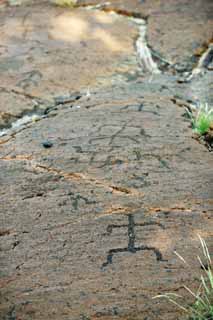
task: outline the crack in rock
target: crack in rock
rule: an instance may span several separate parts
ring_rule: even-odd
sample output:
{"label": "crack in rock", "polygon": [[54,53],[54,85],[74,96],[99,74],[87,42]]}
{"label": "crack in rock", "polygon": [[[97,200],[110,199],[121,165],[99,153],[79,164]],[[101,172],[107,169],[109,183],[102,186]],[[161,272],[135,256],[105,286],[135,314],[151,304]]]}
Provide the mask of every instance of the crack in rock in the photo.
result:
{"label": "crack in rock", "polygon": [[33,159],[31,155],[19,155],[11,156],[7,155],[5,156],[0,158],[0,160],[9,161],[15,161],[19,160],[19,161],[23,160],[28,161]]}
{"label": "crack in rock", "polygon": [[7,229],[5,230],[0,230],[0,237],[7,236],[5,235],[10,235],[11,231],[12,230]]}
{"label": "crack in rock", "polygon": [[66,179],[69,180],[75,180],[79,181],[81,180],[85,182],[105,188],[111,191],[112,192],[135,196],[138,195],[143,196],[143,194],[138,192],[135,190],[129,189],[125,187],[119,186],[111,185],[103,181],[98,180],[95,178],[86,175],[82,173],[77,173],[71,172],[67,173],[62,170],[49,167],[39,164],[37,164],[33,166],[35,169],[39,169],[55,174],[62,176]]}
{"label": "crack in rock", "polygon": [[156,52],[154,50],[150,50],[149,46],[148,46],[146,37],[147,31],[147,23],[148,15],[144,15],[139,12],[130,11],[123,9],[119,9],[112,6],[110,2],[107,2],[102,4],[82,4],[74,6],[79,7],[85,8],[88,10],[98,10],[103,11],[109,13],[113,13],[123,17],[129,18],[138,28],[139,35],[137,39],[135,44],[136,48],[136,51],[138,58],[139,65],[146,71],[152,74],[160,74],[161,70],[158,67],[157,63],[154,61],[152,56],[157,56],[158,59],[169,65],[173,64],[162,57]]}
{"label": "crack in rock", "polygon": [[80,4],[75,5],[75,8],[84,8],[88,10],[98,10],[103,11],[109,13],[114,13],[121,16],[133,18],[146,20],[148,17],[148,15],[143,14],[139,12],[127,10],[128,9],[121,9],[114,7],[110,2],[107,2],[99,4],[91,3]]}
{"label": "crack in rock", "polygon": [[[44,100],[41,98],[18,90],[13,88],[8,89],[0,86],[0,91],[8,93],[13,93],[17,95],[20,95],[32,100],[33,104],[31,109],[22,111],[20,114],[16,115],[8,114],[5,113],[3,114],[9,118],[6,125],[0,127],[0,137],[7,135],[11,133],[14,134],[17,129],[25,127],[28,123],[33,123],[48,117],[48,115],[51,111],[58,110],[58,106],[59,107],[63,105],[70,104],[82,98],[84,96],[80,92],[76,92],[71,94],[66,95],[62,95],[54,97],[54,101],[52,103],[48,100]],[[15,121],[12,120],[15,118]]]}
{"label": "crack in rock", "polygon": [[190,81],[191,80],[197,76],[204,73],[205,71],[212,62],[213,60],[213,43],[210,43],[207,49],[201,56],[196,67],[195,67],[190,75],[186,80],[186,82]]}
{"label": "crack in rock", "polygon": [[[145,21],[140,21],[139,28],[139,34],[138,38],[136,42],[136,47],[139,63],[142,68],[152,74],[160,74],[161,72],[156,63],[153,59],[152,56],[152,54],[147,44],[146,39],[146,32],[147,28],[146,23]],[[137,23],[139,23],[138,20]]]}

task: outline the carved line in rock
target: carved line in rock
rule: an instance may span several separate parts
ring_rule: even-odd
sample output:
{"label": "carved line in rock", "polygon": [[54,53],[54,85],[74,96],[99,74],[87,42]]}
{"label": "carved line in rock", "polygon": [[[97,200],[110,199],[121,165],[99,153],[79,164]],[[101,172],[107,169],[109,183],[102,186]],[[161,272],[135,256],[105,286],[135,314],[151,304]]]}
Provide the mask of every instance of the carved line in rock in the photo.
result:
{"label": "carved line in rock", "polygon": [[135,245],[135,227],[139,226],[144,227],[142,226],[156,225],[162,228],[162,229],[166,229],[165,228],[163,224],[157,222],[153,222],[135,223],[133,214],[129,214],[128,217],[128,224],[118,225],[108,225],[107,230],[107,234],[111,236],[113,229],[120,228],[127,228],[128,239],[128,243],[127,247],[110,249],[108,252],[106,260],[107,261],[102,264],[101,269],[103,269],[108,266],[108,265],[113,263],[113,257],[115,254],[127,252],[133,253],[133,254],[139,251],[147,250],[149,251],[153,251],[156,256],[156,260],[159,261],[165,261],[160,250],[155,247],[148,246],[144,245],[138,246]]}
{"label": "carved line in rock", "polygon": [[[129,124],[125,123],[121,126],[119,124],[113,125],[106,124],[99,127],[97,131],[97,133],[100,135],[96,136],[95,136],[89,139],[88,144],[90,145],[94,145],[94,142],[97,142],[101,140],[108,140],[110,141],[106,144],[109,146],[112,146],[112,148],[114,147],[113,143],[116,138],[130,140],[136,144],[140,144],[140,140],[137,139],[141,136],[140,135],[149,137],[149,135],[146,135],[145,131],[140,127],[132,125],[127,125]],[[101,135],[100,133],[101,129],[105,128],[108,127],[119,127],[119,129],[114,134],[110,135]],[[139,133],[137,134],[139,135],[131,136],[127,134],[122,134],[123,132],[126,128],[138,128]]]}
{"label": "carved line in rock", "polygon": [[79,205],[79,201],[85,201],[83,202],[87,205],[93,204],[96,204],[96,201],[95,200],[91,200],[86,197],[81,195],[82,194],[78,194],[74,195],[74,193],[70,193],[71,198],[72,202],[72,206],[74,210],[78,210]]}

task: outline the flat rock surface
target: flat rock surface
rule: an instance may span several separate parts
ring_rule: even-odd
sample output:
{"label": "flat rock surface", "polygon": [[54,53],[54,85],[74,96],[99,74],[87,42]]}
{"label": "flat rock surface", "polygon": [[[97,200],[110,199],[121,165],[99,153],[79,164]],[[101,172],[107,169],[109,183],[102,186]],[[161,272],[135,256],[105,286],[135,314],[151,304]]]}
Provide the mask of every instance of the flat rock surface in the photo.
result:
{"label": "flat rock surface", "polygon": [[[143,16],[148,18],[148,31],[147,36],[149,44],[153,49],[155,51],[171,62],[180,64],[184,68],[190,68],[194,61],[193,56],[197,49],[198,49],[210,41],[213,36],[213,2],[210,0],[192,0],[188,1],[172,0],[167,1],[161,0],[157,1],[155,0],[133,1],[125,0],[113,0],[109,2],[96,0],[93,3],[108,3],[107,8],[111,8],[117,10],[125,10],[131,12],[139,13]],[[91,3],[91,1],[81,0],[80,3]]]}
{"label": "flat rock surface", "polygon": [[137,36],[137,28],[124,17],[99,11],[86,10],[81,8],[73,10],[57,7],[50,4],[42,5],[10,7],[0,12],[1,29],[0,52],[0,93],[1,97],[0,106],[1,111],[17,116],[22,112],[29,110],[29,98],[40,99],[47,100],[58,94],[82,89],[86,90],[93,85],[104,85],[120,80],[116,75],[133,71],[137,68],[133,38]]}
{"label": "flat rock surface", "polygon": [[[194,290],[198,288],[201,269],[196,257],[202,254],[198,234],[206,240],[211,256],[213,252],[213,164],[212,153],[194,138],[189,121],[186,117],[184,106],[205,99],[212,102],[212,71],[207,71],[188,82],[179,80],[182,74],[166,71],[156,75],[145,74],[138,66],[134,47],[138,27],[125,17],[101,11],[76,8],[71,11],[40,2],[35,5],[1,9],[0,22],[3,29],[0,63],[1,68],[0,109],[2,116],[1,128],[8,127],[10,123],[22,119],[29,112],[39,114],[38,119],[12,127],[0,139],[0,318],[4,320],[99,320],[163,320],[185,319],[180,311],[166,301],[152,297],[169,291],[184,295],[184,301],[193,301],[183,287],[185,285]],[[133,11],[141,13],[141,6],[145,4],[150,15],[158,9],[158,5],[125,1],[122,5],[128,12]],[[95,37],[97,30],[108,35],[103,41]],[[33,71],[32,80],[24,81],[23,75]],[[183,264],[174,251],[184,257],[190,267]],[[81,40],[87,44],[81,53]],[[84,61],[82,57],[88,53],[88,60]],[[76,25],[84,28],[77,31]],[[122,6],[118,0],[114,5]],[[170,8],[178,2],[172,1]],[[71,21],[77,21],[72,28]]]}

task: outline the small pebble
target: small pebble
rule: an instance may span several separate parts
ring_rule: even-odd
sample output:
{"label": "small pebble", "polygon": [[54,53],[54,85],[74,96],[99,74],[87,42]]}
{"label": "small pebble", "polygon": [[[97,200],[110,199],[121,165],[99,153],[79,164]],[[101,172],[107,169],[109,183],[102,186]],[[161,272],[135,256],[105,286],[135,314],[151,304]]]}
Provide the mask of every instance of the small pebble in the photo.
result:
{"label": "small pebble", "polygon": [[53,144],[51,141],[45,140],[47,141],[43,141],[42,144],[44,148],[50,148],[54,145]]}

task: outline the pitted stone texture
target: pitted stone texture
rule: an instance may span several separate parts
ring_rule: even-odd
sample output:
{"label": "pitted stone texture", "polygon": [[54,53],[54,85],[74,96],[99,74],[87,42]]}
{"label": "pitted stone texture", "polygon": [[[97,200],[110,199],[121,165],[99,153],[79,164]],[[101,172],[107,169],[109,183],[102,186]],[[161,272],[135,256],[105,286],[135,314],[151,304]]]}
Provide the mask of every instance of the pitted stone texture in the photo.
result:
{"label": "pitted stone texture", "polygon": [[[201,270],[196,258],[201,251],[197,235],[201,235],[206,240],[211,254],[213,249],[212,236],[213,193],[212,156],[203,145],[192,139],[192,132],[188,121],[183,119],[184,110],[173,104],[175,95],[189,97],[190,89],[195,100],[194,87],[203,81],[195,79],[191,84],[177,83],[176,78],[168,75],[140,77],[137,81],[121,85],[113,73],[120,72],[120,66],[114,65],[127,54],[121,48],[108,57],[102,50],[97,54],[92,46],[94,56],[84,65],[92,71],[97,67],[96,54],[104,63],[93,77],[90,73],[86,81],[75,77],[77,67],[73,65],[74,71],[71,75],[66,63],[70,58],[72,46],[64,41],[54,39],[60,29],[54,29],[56,23],[63,27],[62,20],[72,16],[91,26],[93,32],[93,17],[99,15],[94,24],[96,30],[98,23],[115,36],[120,29],[113,30],[116,23],[123,27],[122,32],[129,33],[129,24],[119,17],[111,24],[108,19],[116,18],[108,14],[78,10],[72,11],[51,7],[39,1],[32,11],[30,6],[10,9],[0,16],[10,24],[10,28],[3,27],[5,38],[18,25],[16,39],[12,34],[10,45],[0,47],[3,62],[0,66],[4,88],[1,92],[3,98],[2,111],[13,112],[13,98],[15,113],[22,104],[25,111],[37,97],[48,98],[81,86],[96,83],[97,88],[90,90],[91,96],[84,96],[76,102],[51,108],[46,118],[23,127],[0,139],[0,285],[1,295],[0,318],[5,320],[12,319],[95,320],[99,319],[108,320],[116,319],[125,320],[176,320],[181,318],[180,313],[166,301],[151,299],[155,295],[167,292],[175,292],[184,295],[185,301],[189,298],[183,288],[184,284],[196,291]],[[168,8],[166,4],[142,1],[139,12],[147,12],[157,19],[156,9],[164,22]],[[117,1],[120,6],[136,11],[137,3]],[[181,254],[192,267],[187,269],[174,254],[174,250]],[[114,81],[114,86],[101,88],[95,80],[104,74],[102,85]],[[55,36],[49,39],[45,27],[50,24],[49,17],[54,17],[51,31]],[[74,46],[77,50],[75,63],[80,60],[80,45],[77,41]],[[171,1],[169,9],[180,10],[179,2]],[[127,57],[132,56],[132,41],[128,41]],[[131,35],[124,35],[124,43],[137,33],[133,27]],[[177,60],[183,54],[189,56],[185,46],[179,51]],[[46,139],[53,144],[48,150],[42,146]],[[165,56],[170,57],[171,46],[165,50]],[[49,10],[46,14],[41,11],[41,5]],[[53,71],[60,67],[59,78]],[[122,61],[122,73],[127,65]],[[14,15],[5,18],[6,12]],[[33,67],[39,63],[39,70]],[[57,36],[67,36],[66,32]],[[156,38],[156,48],[160,42]],[[29,39],[25,44],[23,38]],[[169,27],[168,34],[173,32]],[[21,44],[13,46],[13,42]]]}
{"label": "pitted stone texture", "polygon": [[[212,156],[204,147],[191,138],[191,130],[182,118],[183,110],[173,105],[166,89],[161,92],[161,86],[150,82],[148,86],[146,81],[93,92],[89,100],[77,101],[81,108],[59,107],[55,114],[32,125],[12,137],[7,143],[1,144],[0,176],[1,210],[1,284],[2,300],[0,312],[2,318],[15,317],[23,319],[104,319],[125,319],[177,320],[180,315],[168,302],[151,299],[155,295],[166,292],[186,293],[182,291],[183,284],[195,289],[199,286],[196,280],[201,270],[195,256],[200,252],[197,234],[203,235],[212,253],[212,189]],[[174,250],[181,254],[191,266],[190,270],[185,268],[174,254]],[[44,149],[41,142],[45,139],[53,141],[53,148]],[[159,251],[162,257],[158,259],[154,249]],[[151,87],[155,94],[150,93]]]}
{"label": "pitted stone texture", "polygon": [[[3,9],[0,13],[1,29],[0,64],[0,78],[1,82],[0,97],[1,126],[6,126],[12,122],[15,117],[30,111],[37,105],[38,99],[44,99],[38,103],[45,105],[54,95],[66,94],[73,90],[86,89],[94,85],[101,86],[118,83],[134,78],[138,71],[134,43],[138,34],[138,29],[125,17],[125,13],[138,13],[144,16],[149,16],[148,23],[148,43],[168,60],[180,64],[178,68],[182,70],[191,68],[195,60],[192,56],[197,49],[210,39],[212,30],[211,1],[181,1],[172,0],[168,2],[162,1],[141,1],[112,1],[110,5],[105,7],[123,11],[124,17],[99,10],[88,10],[79,7],[71,10],[54,6],[48,2],[38,1],[29,1],[28,5]],[[87,1],[79,2],[79,6],[88,3]]]}
{"label": "pitted stone texture", "polygon": [[166,3],[162,1],[161,7],[150,15],[148,26],[148,34],[147,34],[149,43],[152,47],[173,63],[178,63],[183,66],[184,63],[186,70],[191,68],[196,61],[193,56],[198,48],[209,42],[213,36],[212,32],[213,26],[213,5],[211,1],[202,1],[167,1]]}
{"label": "pitted stone texture", "polygon": [[[16,101],[22,99],[18,95],[29,95],[36,98],[49,99],[56,95],[69,93],[71,91],[82,89],[86,90],[95,84],[104,85],[111,83],[110,76],[131,72],[138,68],[134,52],[134,39],[137,33],[137,29],[133,24],[123,17],[96,11],[91,11],[81,8],[73,10],[57,7],[46,2],[38,4],[5,9],[0,12],[1,33],[0,48],[0,93],[2,97],[0,104],[0,112],[10,112],[12,102],[14,105],[12,115],[17,115],[16,108],[20,113],[27,108],[28,100],[27,96],[22,107]],[[15,88],[18,92],[13,100],[14,92],[7,98],[3,91],[7,90],[8,94]]]}

